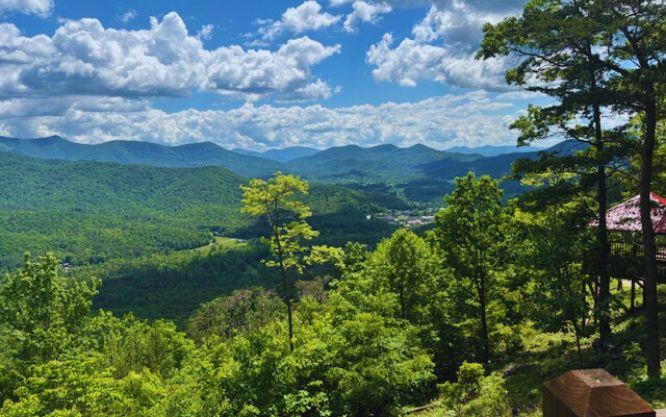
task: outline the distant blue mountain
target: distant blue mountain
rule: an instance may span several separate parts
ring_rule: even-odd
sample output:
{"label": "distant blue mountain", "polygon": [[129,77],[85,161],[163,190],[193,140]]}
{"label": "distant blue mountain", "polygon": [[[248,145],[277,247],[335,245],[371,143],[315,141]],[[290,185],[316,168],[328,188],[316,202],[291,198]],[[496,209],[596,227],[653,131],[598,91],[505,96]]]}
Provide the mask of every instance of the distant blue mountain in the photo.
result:
{"label": "distant blue mountain", "polygon": [[[520,158],[536,159],[542,150],[538,148],[519,148],[517,152],[505,153],[484,157],[483,155],[514,147],[453,148],[460,152],[441,151],[419,144],[404,149],[390,144],[368,147],[352,145],[331,148],[321,151],[306,147],[296,147],[257,153],[239,150],[229,151],[211,142],[196,143],[177,146],[167,146],[153,143],[136,141],[112,141],[94,145],[74,143],[58,136],[39,139],[20,139],[0,137],[0,152],[42,159],[109,162],[133,165],[186,168],[213,166],[224,167],[237,174],[246,177],[267,177],[278,171],[300,175],[306,179],[318,182],[394,186],[410,199],[420,201],[432,201],[449,192],[455,177],[462,176],[472,171],[480,175],[486,174],[499,178],[510,172],[512,164]],[[544,151],[570,154],[586,146],[578,142],[564,141]]]}
{"label": "distant blue mountain", "polygon": [[425,175],[430,177],[445,178],[452,178],[464,175],[471,171],[481,175],[489,175],[494,177],[498,177],[508,173],[513,163],[520,158],[537,159],[541,152],[547,152],[562,155],[570,155],[578,151],[585,149],[587,145],[577,141],[564,141],[546,149],[536,149],[532,148],[531,152],[516,152],[487,157],[470,161],[457,161],[443,160],[425,164],[420,167]]}
{"label": "distant blue mountain", "polygon": [[111,141],[93,145],[72,142],[58,136],[46,137],[48,138],[30,139],[21,139],[0,137],[0,150],[18,155],[27,156],[43,159],[50,159],[74,161],[92,161],[139,165],[147,165],[161,167],[179,167],[184,168],[211,166],[224,167],[239,175],[250,177],[256,177],[270,175],[281,168],[279,163],[267,159],[249,155],[242,155],[225,149],[211,142],[196,143],[177,146],[168,146],[142,141]]}
{"label": "distant blue mountain", "polygon": [[281,149],[271,149],[266,151],[260,152],[246,150],[237,148],[232,151],[244,155],[249,155],[264,158],[283,163],[289,162],[295,159],[310,156],[320,152],[320,150],[315,148],[300,146],[294,146]]}
{"label": "distant blue mountain", "polygon": [[521,147],[508,145],[504,146],[499,146],[487,145],[485,146],[476,147],[458,146],[447,149],[448,152],[453,152],[465,154],[477,154],[485,157],[489,157],[512,153],[526,153],[533,152],[545,149],[545,148],[530,146],[525,146]]}
{"label": "distant blue mountain", "polygon": [[437,161],[472,161],[482,157],[478,155],[467,155],[436,150],[420,144],[405,148],[401,148],[391,144],[369,147],[362,147],[355,145],[350,145],[330,148],[306,157],[295,159],[286,164],[287,171],[297,173],[307,178],[330,182],[340,182],[379,183],[383,182],[398,183],[405,182],[410,179],[422,175],[418,167],[425,164]]}

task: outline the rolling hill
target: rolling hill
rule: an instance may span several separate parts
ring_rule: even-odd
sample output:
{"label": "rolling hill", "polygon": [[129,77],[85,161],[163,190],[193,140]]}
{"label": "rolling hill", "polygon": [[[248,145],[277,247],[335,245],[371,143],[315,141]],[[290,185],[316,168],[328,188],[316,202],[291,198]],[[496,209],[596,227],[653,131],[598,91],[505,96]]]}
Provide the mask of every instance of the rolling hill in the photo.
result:
{"label": "rolling hill", "polygon": [[563,155],[567,155],[577,151],[585,149],[586,145],[580,142],[572,141],[565,141],[546,149],[540,149],[529,152],[516,152],[467,161],[447,160],[442,160],[424,164],[419,167],[426,176],[433,178],[453,178],[464,175],[470,171],[474,172],[479,175],[489,175],[493,177],[499,177],[506,174],[510,171],[511,165],[517,160],[522,158],[533,159],[537,159],[540,153],[545,152]]}
{"label": "rolling hill", "polygon": [[485,157],[490,157],[514,153],[528,153],[543,150],[546,148],[531,146],[520,147],[514,146],[501,146],[488,145],[484,146],[476,147],[459,146],[453,147],[445,150],[448,152],[467,154],[476,154]]}
{"label": "rolling hill", "polygon": [[[453,182],[456,177],[463,176],[471,171],[479,175],[489,175],[494,178],[500,178],[510,173],[512,164],[519,159],[535,159],[539,157],[540,153],[545,152],[568,155],[585,148],[587,145],[574,141],[564,141],[552,147],[542,150],[537,150],[530,152],[519,152],[499,155],[491,157],[483,157],[469,161],[441,160],[425,164],[418,167],[421,172],[422,176],[401,186],[402,194],[408,199],[413,201],[434,202],[441,202],[441,196],[453,191]],[[516,181],[502,181],[506,198],[512,198],[526,190]]]}
{"label": "rolling hill", "polygon": [[232,151],[241,154],[254,156],[264,158],[283,163],[291,161],[298,158],[310,156],[321,151],[318,149],[301,146],[296,146],[294,147],[289,147],[281,149],[272,149],[262,152],[258,152],[241,149],[235,149]]}
{"label": "rolling hill", "polygon": [[53,136],[48,138],[30,139],[20,139],[0,137],[0,146],[5,150],[14,154],[44,159],[52,159],[72,161],[92,161],[147,165],[162,167],[200,167],[213,166],[224,167],[237,174],[247,177],[259,177],[271,175],[282,167],[277,162],[249,155],[244,155],[227,150],[211,142],[196,143],[177,146],[167,146],[148,142],[134,141],[111,141],[93,145],[72,142],[58,136]]}
{"label": "rolling hill", "polygon": [[70,162],[41,160],[0,152],[0,174],[4,180],[0,184],[0,265],[14,265],[26,250],[38,253],[53,251],[62,257],[70,256],[78,262],[95,262],[110,258],[138,256],[142,254],[200,246],[210,240],[210,230],[218,228],[222,231],[230,231],[243,226],[245,222],[238,211],[243,178],[223,168],[205,168],[179,169],[91,162]]}
{"label": "rolling hill", "polygon": [[310,156],[296,159],[286,164],[287,171],[296,173],[308,179],[327,182],[379,183],[383,182],[400,183],[412,178],[418,178],[421,174],[419,166],[437,161],[471,161],[481,158],[477,155],[466,155],[435,150],[424,145],[417,145],[407,148],[402,148],[392,145],[382,145],[366,148],[354,145],[330,148]]}
{"label": "rolling hill", "polygon": [[[116,258],[128,258],[202,246],[211,241],[212,233],[253,238],[265,230],[240,212],[241,185],[248,180],[220,167],[171,168],[84,161],[79,162],[44,160],[0,152],[0,244],[0,267],[15,265],[20,262],[23,252],[43,253],[50,251],[75,263],[94,263]],[[362,192],[335,185],[315,185],[308,200],[315,215],[312,223],[334,241],[344,243],[352,236],[370,241],[383,237],[386,224],[364,221],[366,212],[406,206],[404,202],[390,195]]]}
{"label": "rolling hill", "polygon": [[[310,181],[321,183],[351,185],[359,189],[376,186],[385,187],[381,192],[388,190],[408,200],[423,202],[438,202],[442,195],[450,192],[454,178],[473,171],[480,175],[487,174],[497,178],[504,176],[510,171],[512,163],[521,158],[536,158],[542,149],[535,148],[525,153],[522,147],[519,152],[500,153],[513,147],[458,148],[461,152],[440,151],[419,144],[404,149],[390,144],[369,147],[351,145],[331,148],[321,151],[305,147],[296,147],[257,153],[242,150],[228,151],[210,142],[197,143],[170,147],[146,142],[114,141],[93,145],[80,144],[55,136],[41,139],[24,139],[0,138],[0,149],[12,154],[52,160],[81,161],[95,161],[158,167],[224,167],[237,174],[246,177],[267,177],[278,171],[296,174]],[[546,150],[569,152],[582,148],[578,143],[564,142]],[[513,188],[507,195],[514,195],[521,191],[520,187],[506,183]],[[483,154],[501,153],[493,156],[484,156],[471,152],[475,150]]]}

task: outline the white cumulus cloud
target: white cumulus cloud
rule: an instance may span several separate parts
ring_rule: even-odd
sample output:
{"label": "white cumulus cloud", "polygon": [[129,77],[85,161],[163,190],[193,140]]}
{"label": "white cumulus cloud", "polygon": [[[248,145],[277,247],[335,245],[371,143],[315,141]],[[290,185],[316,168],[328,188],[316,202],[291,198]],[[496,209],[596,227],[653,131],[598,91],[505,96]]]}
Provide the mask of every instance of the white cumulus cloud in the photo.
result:
{"label": "white cumulus cloud", "polygon": [[271,40],[285,32],[289,32],[297,34],[301,34],[309,31],[313,31],[329,27],[336,24],[341,20],[342,16],[323,12],[320,4],[313,0],[309,0],[296,7],[288,8],[277,21],[267,20],[259,20],[261,26],[258,31],[263,40]]}
{"label": "white cumulus cloud", "polygon": [[170,12],[161,19],[152,18],[150,28],[145,30],[122,30],[106,28],[96,19],[69,20],[57,29],[53,36],[41,35],[25,38],[13,24],[0,24],[0,97],[69,96],[155,97],[186,96],[194,91],[209,90],[224,94],[248,95],[254,99],[258,95],[277,94],[298,99],[298,91],[320,91],[316,98],[330,96],[331,88],[324,92],[322,81],[311,75],[311,67],[340,51],[340,46],[325,46],[306,37],[289,40],[276,51],[247,49],[232,45],[210,50],[205,48],[200,40],[210,35],[213,27],[205,27],[196,35],[190,35],[184,22],[176,12]]}
{"label": "white cumulus cloud", "polygon": [[[396,43],[391,34],[385,34],[383,38],[369,49],[366,57],[368,63],[374,65],[373,75],[376,80],[397,83],[404,86],[415,86],[422,81],[433,81],[466,88],[483,88],[489,90],[505,90],[509,88],[504,79],[504,74],[511,64],[516,64],[512,58],[498,58],[480,61],[474,58],[482,38],[482,27],[486,22],[495,23],[518,11],[524,0],[498,1],[466,0],[436,0],[429,2],[431,6],[425,17],[415,25],[412,31],[412,38],[406,38]],[[417,1],[390,0],[404,7]]]}
{"label": "white cumulus cloud", "polygon": [[380,15],[392,12],[392,8],[387,2],[375,3],[369,3],[363,0],[357,0],[352,4],[353,11],[349,14],[347,16],[344,23],[344,29],[348,32],[354,32],[359,22],[376,23]]}
{"label": "white cumulus cloud", "polygon": [[493,91],[507,90],[509,86],[505,82],[504,75],[509,59],[505,58],[500,58],[483,61],[475,60],[472,54],[458,54],[448,48],[422,43],[412,39],[405,39],[395,46],[392,34],[385,34],[381,41],[371,47],[367,54],[367,61],[376,67],[372,70],[373,77],[380,81],[394,82],[400,85],[410,87],[417,86],[420,81],[433,81],[461,87],[474,88],[482,88]]}
{"label": "white cumulus cloud", "polygon": [[255,94],[278,93],[289,95],[298,91],[316,91],[320,93],[308,98],[327,98],[330,94],[330,89],[321,81],[310,82],[310,67],[341,51],[339,46],[328,47],[306,37],[290,40],[275,52],[263,50],[243,50],[240,46],[226,47],[219,48],[211,53],[208,74],[207,88],[212,90]]}
{"label": "white cumulus cloud", "polygon": [[54,6],[53,0],[0,0],[0,15],[7,13],[12,13],[33,14],[45,17],[51,14]]}
{"label": "white cumulus cloud", "polygon": [[[516,140],[508,126],[525,106],[524,101],[512,94],[498,94],[477,91],[464,94],[440,96],[412,103],[386,103],[379,105],[362,105],[334,108],[328,108],[320,105],[298,106],[253,105],[249,103],[233,110],[200,110],[192,109],[171,113],[140,105],[120,111],[112,110],[118,103],[103,104],[72,102],[33,117],[17,117],[21,104],[29,114],[29,104],[16,102],[12,105],[0,106],[0,131],[13,136],[31,137],[57,134],[81,142],[92,143],[116,139],[150,140],[167,144],[177,144],[210,140],[228,148],[240,147],[254,149],[300,145],[324,147],[352,144],[369,145],[388,143],[405,146],[421,143],[442,149],[457,145],[508,144]],[[44,103],[31,103],[42,107]]]}

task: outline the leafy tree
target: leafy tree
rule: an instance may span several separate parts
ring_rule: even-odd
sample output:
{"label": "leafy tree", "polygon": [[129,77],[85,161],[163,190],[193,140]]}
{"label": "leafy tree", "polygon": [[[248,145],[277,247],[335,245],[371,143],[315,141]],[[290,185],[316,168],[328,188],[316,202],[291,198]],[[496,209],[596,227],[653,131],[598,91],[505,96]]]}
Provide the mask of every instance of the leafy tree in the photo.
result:
{"label": "leafy tree", "polygon": [[640,207],[645,263],[644,291],[646,322],[646,355],[649,377],[658,378],[661,373],[659,334],[656,251],[656,241],[651,219],[651,206],[650,197],[654,176],[654,158],[657,145],[657,131],[659,120],[664,118],[664,87],[666,80],[666,27],[663,22],[666,18],[666,4],[659,0],[611,0],[600,12],[597,16],[605,25],[604,35],[606,51],[599,61],[615,74],[612,80],[620,98],[615,106],[629,114],[639,116],[640,124],[641,165],[639,186],[640,196]]}
{"label": "leafy tree", "polygon": [[528,2],[522,16],[508,18],[495,25],[488,24],[484,28],[484,39],[479,56],[486,58],[498,55],[513,55],[520,58],[519,64],[507,72],[507,81],[533,91],[543,93],[555,99],[555,103],[543,107],[530,106],[527,113],[516,120],[512,127],[520,131],[519,144],[555,137],[564,137],[590,144],[588,148],[576,155],[561,157],[545,154],[537,162],[523,161],[515,166],[519,172],[566,172],[572,174],[567,181],[560,181],[540,195],[561,198],[594,187],[597,206],[596,217],[598,221],[595,268],[597,272],[599,293],[596,297],[601,346],[607,347],[611,333],[610,320],[610,274],[608,269],[610,250],[606,221],[609,168],[631,149],[621,130],[615,131],[604,130],[602,124],[602,108],[614,102],[613,91],[607,86],[608,70],[599,61],[597,54],[603,25],[595,16],[602,2],[588,1],[541,0]]}
{"label": "leafy tree", "polygon": [[400,309],[399,316],[416,324],[427,322],[428,308],[436,290],[438,266],[430,247],[427,242],[408,229],[400,229],[389,238],[381,242],[374,253],[370,256],[366,264],[366,273],[373,277],[376,283],[391,292],[397,294]]}
{"label": "leafy tree", "polygon": [[188,333],[194,340],[200,342],[206,337],[214,335],[224,339],[232,337],[237,334],[254,331],[269,323],[273,319],[281,317],[278,310],[282,308],[280,299],[274,292],[258,288],[246,290],[237,290],[228,296],[219,298],[204,304],[200,308],[189,320],[187,325]]}
{"label": "leafy tree", "polygon": [[508,417],[513,414],[508,399],[508,393],[502,377],[495,373],[485,377],[483,364],[464,362],[459,369],[457,382],[444,384],[444,397],[445,403],[450,409],[453,415],[457,417]]}
{"label": "leafy tree", "polygon": [[264,261],[267,266],[279,269],[282,279],[282,288],[283,298],[287,307],[288,330],[290,350],[293,350],[293,286],[288,275],[293,274],[303,274],[303,255],[305,248],[300,244],[315,237],[319,234],[311,228],[305,220],[311,216],[310,208],[298,198],[308,193],[309,187],[308,183],[295,176],[278,173],[268,181],[257,179],[250,180],[249,185],[241,186],[243,193],[242,202],[243,206],[242,211],[252,216],[264,216],[270,225],[271,237],[267,240],[274,259]]}
{"label": "leafy tree", "polygon": [[32,368],[24,384],[18,392],[18,399],[6,402],[0,411],[0,417],[48,416],[57,417],[115,417],[128,416],[149,417],[161,415],[160,404],[165,398],[167,394],[164,386],[158,377],[145,370],[137,373],[133,372],[120,379],[112,377],[113,369],[105,366],[99,354],[90,353],[60,360],[52,360],[39,364]]}
{"label": "leafy tree", "polygon": [[[623,113],[629,118],[640,117],[639,139],[641,160],[640,183],[642,232],[645,257],[645,287],[647,344],[646,355],[651,377],[660,375],[656,254],[655,238],[650,217],[650,194],[652,190],[654,153],[657,142],[657,127],[659,119],[663,117],[663,95],[666,36],[663,23],[666,16],[666,6],[661,0],[615,0],[609,1],[583,0],[574,2],[534,0],[529,2],[521,19],[511,18],[495,26],[487,26],[482,56],[516,53],[523,58],[522,63],[508,74],[509,81],[523,83],[532,75],[539,81],[558,81],[551,85],[539,85],[532,89],[571,100],[561,101],[577,109],[586,108],[591,110],[584,114],[591,122],[588,136],[593,137],[599,156],[603,156],[601,121],[602,105]],[[543,123],[522,123],[523,130],[538,136],[538,130],[560,122],[564,113],[557,112],[542,118],[534,109],[528,119]],[[603,304],[607,304],[607,290],[603,260],[607,247],[603,241],[604,201],[599,200],[599,247]],[[606,316],[602,315],[601,328],[602,338],[608,331]],[[584,82],[571,90],[571,80]],[[573,57],[582,65],[571,66]],[[602,170],[598,169],[599,184],[601,185]]]}
{"label": "leafy tree", "polygon": [[292,352],[282,335],[286,322],[273,321],[254,331],[236,335],[222,344],[208,339],[184,367],[181,378],[183,385],[195,387],[199,394],[191,396],[190,402],[202,397],[208,409],[206,415],[235,416],[243,415],[264,417],[283,416],[384,417],[398,415],[399,405],[416,399],[433,385],[432,363],[427,352],[419,345],[416,329],[404,321],[361,310],[346,298],[345,294],[334,289],[326,303],[319,303],[309,298],[302,300],[295,311],[294,318],[299,327],[299,341]]}
{"label": "leafy tree", "polygon": [[[492,352],[489,323],[489,309],[499,298],[499,289],[505,267],[504,245],[506,230],[507,215],[501,203],[502,195],[498,182],[487,176],[477,178],[471,173],[456,180],[456,188],[451,194],[445,197],[445,206],[436,216],[436,238],[448,264],[453,270],[455,279],[449,290],[456,306],[466,306],[478,320],[478,337],[481,348],[481,360],[485,363],[489,362]],[[470,300],[474,305],[469,305]]]}
{"label": "leafy tree", "polygon": [[74,350],[101,352],[105,364],[113,370],[112,375],[117,378],[122,378],[133,372],[139,373],[145,369],[158,376],[168,379],[180,367],[184,359],[194,349],[194,343],[171,322],[160,320],[150,323],[146,321],[137,319],[130,314],[120,319],[107,312],[100,311],[97,315],[88,320],[78,334],[77,342]]}
{"label": "leafy tree", "polygon": [[582,265],[589,239],[586,216],[580,214],[585,210],[586,200],[578,200],[559,206],[552,206],[541,213],[531,213],[518,210],[514,213],[514,221],[518,231],[512,250],[519,253],[517,260],[518,274],[527,276],[528,280],[524,287],[526,294],[522,307],[542,330],[552,332],[573,330],[579,355],[581,351],[581,339],[586,333],[590,308],[587,301],[586,278]]}
{"label": "leafy tree", "polygon": [[14,387],[11,381],[13,377],[20,379],[29,366],[55,358],[75,341],[75,333],[82,325],[90,312],[91,300],[96,291],[97,280],[83,281],[67,280],[59,275],[59,264],[55,257],[49,255],[39,258],[36,262],[26,255],[23,267],[15,272],[4,276],[0,281],[0,336],[9,348],[9,359],[0,363],[4,370],[2,379],[9,378],[9,383],[0,385],[0,400],[10,397]]}

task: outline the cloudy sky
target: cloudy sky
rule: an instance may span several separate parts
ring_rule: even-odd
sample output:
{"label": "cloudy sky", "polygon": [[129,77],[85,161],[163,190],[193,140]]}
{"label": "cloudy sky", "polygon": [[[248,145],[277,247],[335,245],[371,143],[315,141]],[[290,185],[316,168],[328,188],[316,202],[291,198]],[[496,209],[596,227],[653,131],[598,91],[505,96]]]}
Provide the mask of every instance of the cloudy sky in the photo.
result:
{"label": "cloudy sky", "polygon": [[39,137],[57,134],[75,141],[93,143],[117,139],[144,140],[168,144],[211,141],[228,148],[262,149],[298,145],[325,147],[354,143],[364,145],[388,143],[404,146],[420,143],[442,149],[456,145],[513,144],[516,138],[507,126],[530,103],[541,99],[505,86],[503,73],[510,63],[506,60],[475,61],[483,23],[498,21],[519,11],[524,0],[224,0],[131,0],[107,1],[73,0],[0,0],[0,136]]}

